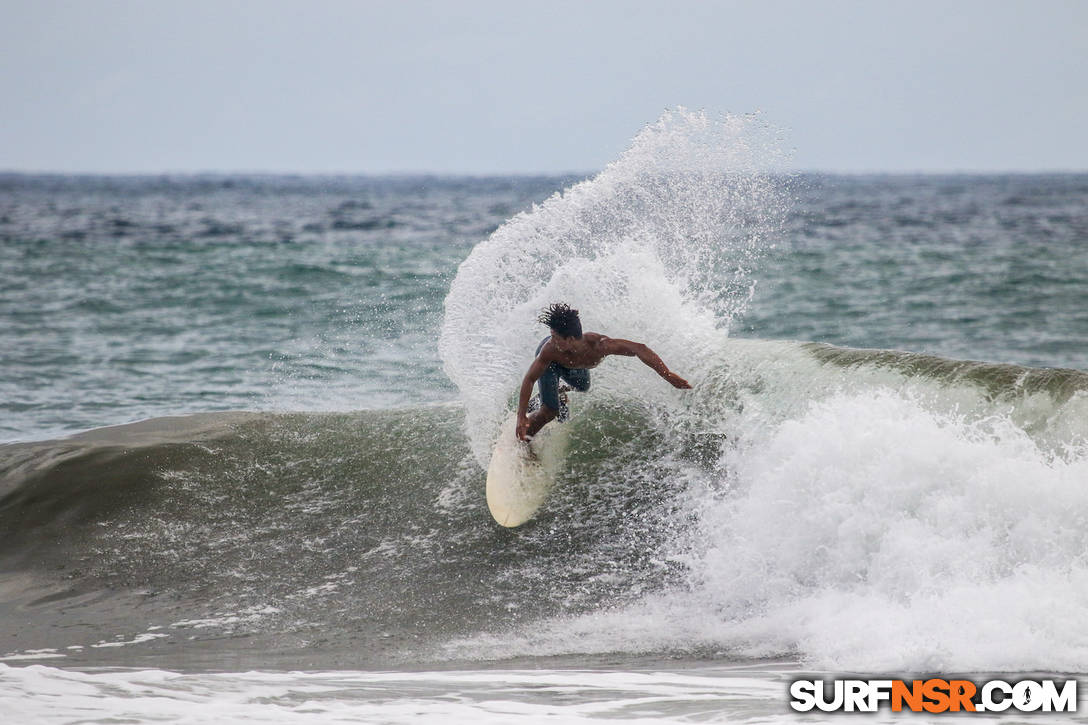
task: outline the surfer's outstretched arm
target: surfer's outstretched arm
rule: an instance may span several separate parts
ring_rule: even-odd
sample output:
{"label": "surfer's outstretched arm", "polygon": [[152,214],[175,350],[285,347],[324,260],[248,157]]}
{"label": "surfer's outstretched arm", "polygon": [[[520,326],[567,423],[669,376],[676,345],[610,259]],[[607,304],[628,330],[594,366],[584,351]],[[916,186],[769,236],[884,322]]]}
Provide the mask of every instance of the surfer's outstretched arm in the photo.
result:
{"label": "surfer's outstretched arm", "polygon": [[622,339],[610,338],[605,343],[606,354],[613,355],[634,356],[656,372],[664,379],[676,388],[689,390],[692,386],[686,380],[670,370],[656,353],[644,344]]}

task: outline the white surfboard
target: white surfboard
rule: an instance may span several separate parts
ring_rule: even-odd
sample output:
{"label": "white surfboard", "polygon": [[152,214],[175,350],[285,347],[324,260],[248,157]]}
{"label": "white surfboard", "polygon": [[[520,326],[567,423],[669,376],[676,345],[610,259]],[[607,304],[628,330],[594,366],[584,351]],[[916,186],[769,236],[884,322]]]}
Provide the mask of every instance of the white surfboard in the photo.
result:
{"label": "white surfboard", "polygon": [[489,509],[496,522],[505,527],[516,527],[528,521],[543,504],[554,485],[558,473],[564,461],[569,434],[567,425],[555,422],[547,424],[527,446],[515,437],[516,415],[512,415],[503,425],[493,451],[487,474],[486,496]]}

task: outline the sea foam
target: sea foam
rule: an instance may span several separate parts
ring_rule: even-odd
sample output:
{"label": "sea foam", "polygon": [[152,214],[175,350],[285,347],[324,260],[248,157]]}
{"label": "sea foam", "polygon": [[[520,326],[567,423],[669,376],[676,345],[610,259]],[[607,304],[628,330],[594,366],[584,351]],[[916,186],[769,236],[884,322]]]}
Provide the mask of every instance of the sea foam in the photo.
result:
{"label": "sea foam", "polygon": [[[478,246],[462,266],[447,299],[441,349],[447,373],[460,389],[475,458],[485,464],[495,432],[543,330],[533,323],[538,308],[561,299],[581,309],[587,328],[646,341],[696,386],[680,396],[637,366],[605,365],[594,371],[594,394],[650,404],[663,431],[665,446],[628,461],[628,480],[636,486],[646,460],[675,461],[668,483],[680,498],[670,544],[658,553],[684,572],[654,593],[592,612],[560,616],[513,633],[487,633],[450,643],[453,656],[675,651],[798,657],[814,667],[883,670],[1086,669],[1088,642],[1077,630],[1088,614],[1088,487],[1088,426],[1083,415],[1088,387],[1083,375],[912,357],[893,351],[847,351],[789,342],[730,340],[727,333],[755,289],[755,262],[772,242],[789,192],[768,169],[779,160],[773,131],[750,117],[711,118],[681,110],[668,113],[601,174],[515,218]],[[716,456],[695,466],[675,455],[684,434],[719,440]]]}

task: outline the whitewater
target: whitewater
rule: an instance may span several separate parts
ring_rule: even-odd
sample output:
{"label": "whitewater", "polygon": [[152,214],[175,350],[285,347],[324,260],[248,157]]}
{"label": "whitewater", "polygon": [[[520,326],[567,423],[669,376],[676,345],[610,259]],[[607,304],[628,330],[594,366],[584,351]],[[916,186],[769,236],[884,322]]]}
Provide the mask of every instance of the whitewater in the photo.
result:
{"label": "whitewater", "polygon": [[[780,132],[758,115],[721,116],[676,109],[644,129],[612,164],[588,178],[500,180],[206,178],[127,180],[5,177],[2,266],[10,281],[3,305],[7,444],[0,446],[0,700],[21,722],[408,721],[423,716],[502,723],[514,715],[543,720],[760,721],[792,719],[785,692],[800,673],[1078,673],[1088,671],[1088,526],[1088,359],[1084,350],[1088,180],[1083,177],[812,178],[788,173]],[[535,314],[553,300],[579,308],[586,329],[646,342],[694,388],[677,392],[634,360],[612,358],[594,370],[592,391],[574,399],[568,456],[553,495],[533,522],[511,532],[492,524],[483,499],[484,467],[542,331]]]}

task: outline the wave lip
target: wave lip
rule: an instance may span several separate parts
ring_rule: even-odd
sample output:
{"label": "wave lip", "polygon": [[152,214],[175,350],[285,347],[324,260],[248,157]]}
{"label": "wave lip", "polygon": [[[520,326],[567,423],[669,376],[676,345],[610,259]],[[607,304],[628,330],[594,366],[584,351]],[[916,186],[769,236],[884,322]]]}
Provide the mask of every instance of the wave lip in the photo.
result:
{"label": "wave lip", "polygon": [[0,515],[17,506],[21,511],[21,524],[29,526],[37,525],[38,519],[28,515],[32,509],[43,512],[46,519],[57,516],[59,510],[72,508],[77,499],[92,499],[111,494],[131,484],[125,483],[131,474],[138,476],[149,472],[148,457],[156,458],[179,446],[192,446],[232,434],[236,426],[259,419],[259,414],[229,412],[167,417],[96,429],[58,440],[0,445]]}
{"label": "wave lip", "polygon": [[892,350],[861,349],[835,346],[822,343],[805,343],[803,347],[820,361],[844,368],[878,367],[894,370],[909,378],[924,378],[947,385],[971,385],[982,390],[991,398],[1007,397],[1013,394],[1029,395],[1043,393],[1050,395],[1057,404],[1062,404],[1077,394],[1088,391],[1088,373],[1068,368],[1043,368],[987,362],[948,359],[933,355]]}

